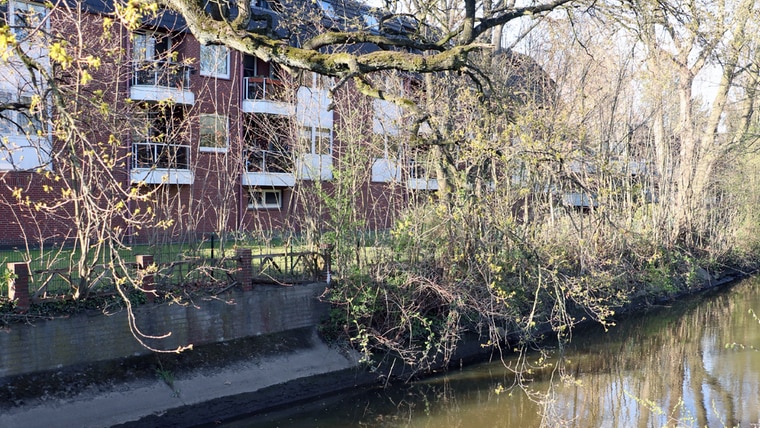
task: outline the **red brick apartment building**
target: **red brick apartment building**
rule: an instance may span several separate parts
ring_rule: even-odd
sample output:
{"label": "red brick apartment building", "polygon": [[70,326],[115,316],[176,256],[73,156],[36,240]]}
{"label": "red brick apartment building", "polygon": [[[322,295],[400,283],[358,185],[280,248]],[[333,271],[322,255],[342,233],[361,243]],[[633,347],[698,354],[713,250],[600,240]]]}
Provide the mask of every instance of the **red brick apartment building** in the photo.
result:
{"label": "red brick apartment building", "polygon": [[[346,86],[330,98],[325,80],[313,74],[287,75],[275,65],[219,46],[202,46],[186,29],[182,18],[169,13],[145,20],[139,28],[127,29],[114,17],[119,14],[110,0],[71,0],[46,7],[42,3],[8,0],[2,16],[21,47],[55,77],[55,84],[40,79],[41,71],[30,69],[12,55],[0,63],[1,144],[0,149],[0,247],[74,240],[77,227],[72,219],[88,215],[64,198],[69,195],[94,199],[117,218],[106,226],[120,229],[131,242],[151,242],[207,233],[297,231],[304,226],[304,217],[330,222],[329,214],[321,208],[324,196],[334,193],[336,172],[351,167],[358,193],[351,202],[365,219],[364,227],[388,228],[398,207],[417,189],[435,190],[436,182],[418,174],[411,179],[399,143],[401,114],[390,102],[363,99]],[[321,1],[305,5],[328,19],[337,11],[369,26],[376,22],[368,7]],[[251,31],[279,32],[279,15],[267,0],[257,0]],[[63,97],[75,117],[68,119],[77,126],[60,126],[60,109],[54,108],[56,84],[75,95]],[[64,183],[74,169],[86,172],[74,184]],[[372,143],[377,149],[356,153],[355,148]],[[72,58],[67,62],[57,49],[63,46]]]}

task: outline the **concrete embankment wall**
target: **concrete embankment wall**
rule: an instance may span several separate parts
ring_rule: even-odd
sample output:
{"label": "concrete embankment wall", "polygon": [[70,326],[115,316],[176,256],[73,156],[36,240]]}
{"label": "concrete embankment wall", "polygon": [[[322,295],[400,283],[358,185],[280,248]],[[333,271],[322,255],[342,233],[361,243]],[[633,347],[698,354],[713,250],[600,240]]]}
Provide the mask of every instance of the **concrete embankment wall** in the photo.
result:
{"label": "concrete embankment wall", "polygon": [[[191,344],[196,346],[254,336],[278,333],[316,326],[327,314],[329,306],[318,299],[325,289],[324,283],[288,287],[272,286],[259,286],[250,291],[231,291],[212,297],[199,297],[184,305],[167,303],[137,307],[134,311],[137,328],[146,336],[168,336],[162,339],[145,339],[148,345],[162,349],[173,349]],[[15,324],[0,330],[0,378],[58,369],[69,366],[149,354],[150,352],[134,338],[129,328],[127,312],[123,310],[106,315],[99,312],[77,315],[67,318],[39,321],[32,324]]]}

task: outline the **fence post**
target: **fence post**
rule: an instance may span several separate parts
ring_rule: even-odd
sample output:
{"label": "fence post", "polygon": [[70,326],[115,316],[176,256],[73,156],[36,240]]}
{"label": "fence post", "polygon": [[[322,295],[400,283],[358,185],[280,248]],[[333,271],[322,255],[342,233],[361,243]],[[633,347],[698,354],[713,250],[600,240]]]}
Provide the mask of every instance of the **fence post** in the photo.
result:
{"label": "fence post", "polygon": [[323,244],[320,246],[322,250],[322,255],[325,266],[325,270],[324,277],[327,284],[331,284],[331,278],[332,274],[331,269],[331,258],[332,252],[334,248],[334,244]]}
{"label": "fence post", "polygon": [[250,248],[238,248],[236,251],[236,256],[238,265],[236,279],[241,285],[243,290],[248,291],[252,290],[252,252]]}
{"label": "fence post", "polygon": [[16,309],[22,312],[25,312],[29,309],[31,302],[29,291],[29,269],[27,263],[7,263],[7,268],[11,274],[8,285],[8,296],[11,301],[16,300]]}
{"label": "fence post", "polygon": [[148,269],[154,264],[154,259],[153,255],[137,255],[136,260],[138,271],[140,271],[142,275],[142,280],[141,287],[145,295],[147,302],[151,303],[155,302],[156,293],[155,288],[154,273]]}

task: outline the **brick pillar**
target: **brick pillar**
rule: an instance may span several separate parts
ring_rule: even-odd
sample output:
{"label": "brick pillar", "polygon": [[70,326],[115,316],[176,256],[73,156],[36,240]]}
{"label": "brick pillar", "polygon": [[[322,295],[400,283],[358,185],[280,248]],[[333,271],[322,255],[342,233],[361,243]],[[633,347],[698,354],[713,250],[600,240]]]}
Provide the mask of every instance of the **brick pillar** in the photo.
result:
{"label": "brick pillar", "polygon": [[241,285],[243,290],[248,291],[252,290],[252,252],[250,248],[238,248],[236,251],[236,257],[238,262],[236,279]]}
{"label": "brick pillar", "polygon": [[12,276],[9,280],[8,289],[8,296],[11,301],[16,300],[16,309],[22,312],[25,312],[29,309],[31,301],[29,291],[29,269],[27,263],[7,263],[7,268],[10,272]]}
{"label": "brick pillar", "polygon": [[156,297],[155,288],[154,273],[148,270],[154,263],[154,259],[152,255],[136,255],[136,261],[138,269],[142,274],[142,282],[141,287],[145,294],[147,302],[152,303],[154,302]]}

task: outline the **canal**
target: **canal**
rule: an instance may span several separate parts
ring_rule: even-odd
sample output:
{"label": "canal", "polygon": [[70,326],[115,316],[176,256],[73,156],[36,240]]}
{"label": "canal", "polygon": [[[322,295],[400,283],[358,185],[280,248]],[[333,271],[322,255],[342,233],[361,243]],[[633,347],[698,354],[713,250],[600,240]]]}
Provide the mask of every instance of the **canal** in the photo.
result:
{"label": "canal", "polygon": [[656,308],[640,316],[628,316],[607,332],[597,326],[587,326],[577,331],[566,350],[564,364],[557,366],[557,351],[549,359],[550,365],[542,369],[539,354],[530,354],[526,360],[534,367],[532,379],[524,388],[515,387],[515,375],[504,365],[514,367],[519,361],[513,356],[505,360],[471,366],[440,376],[409,384],[397,382],[384,389],[375,388],[318,399],[286,410],[257,415],[222,425],[229,427],[479,427],[528,427],[549,426],[590,427],[734,426],[749,427],[760,426],[760,350],[760,322],[753,317],[753,312],[760,314],[760,278],[752,278],[725,290],[688,298],[665,307]]}

